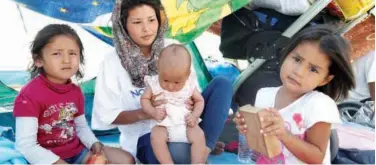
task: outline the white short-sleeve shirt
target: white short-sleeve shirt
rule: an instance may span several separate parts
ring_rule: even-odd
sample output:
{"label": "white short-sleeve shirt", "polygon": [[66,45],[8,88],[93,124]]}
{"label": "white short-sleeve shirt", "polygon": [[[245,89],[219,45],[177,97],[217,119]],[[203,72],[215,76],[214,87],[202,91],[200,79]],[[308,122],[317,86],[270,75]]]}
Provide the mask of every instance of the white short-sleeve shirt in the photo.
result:
{"label": "white short-sleeve shirt", "polygon": [[[320,92],[313,91],[308,93],[307,93],[286,107],[279,110],[279,111],[285,122],[285,127],[294,135],[304,140],[306,131],[315,124],[319,122],[333,123],[341,123],[337,106],[333,99],[326,95]],[[263,88],[259,90],[256,97],[255,106],[257,107],[264,108],[275,107],[275,99],[278,91],[281,87],[274,87],[272,88]],[[276,157],[269,163],[273,163],[298,164],[305,164],[293,155],[288,149],[283,146],[283,150],[282,154]],[[323,164],[330,164],[330,144],[328,144]],[[261,156],[257,163],[268,163],[264,161],[263,156]]]}
{"label": "white short-sleeve shirt", "polygon": [[93,106],[92,123],[92,128],[96,130],[106,130],[117,127],[121,133],[120,138],[120,144],[123,149],[131,153],[135,157],[136,155],[138,138],[145,134],[150,132],[155,123],[148,120],[140,121],[132,124],[122,125],[113,125],[112,123],[122,111],[136,110],[141,108],[140,99],[145,89],[136,87],[132,85],[128,72],[124,69],[116,52],[115,51],[107,55],[100,67],[96,82],[95,94]]}
{"label": "white short-sleeve shirt", "polygon": [[[101,65],[100,65],[96,81],[94,103],[93,102],[92,125],[93,130],[107,130],[118,127],[121,134],[120,137],[120,144],[123,149],[131,153],[136,158],[138,138],[150,132],[152,128],[156,123],[151,120],[146,120],[124,125],[112,125],[113,122],[122,111],[127,111],[136,110],[141,108],[140,99],[145,89],[146,88],[139,88],[133,85],[130,76],[122,65],[117,53],[114,49],[106,55]],[[165,39],[165,46],[169,45],[173,43],[177,43],[177,41],[169,39]]]}
{"label": "white short-sleeve shirt", "polygon": [[366,55],[361,57],[353,62],[352,65],[355,77],[355,88],[349,92],[349,96],[348,101],[360,101],[365,99],[370,98],[370,94],[369,87],[368,83],[375,82],[375,73],[376,69],[375,60],[375,52],[373,51]]}

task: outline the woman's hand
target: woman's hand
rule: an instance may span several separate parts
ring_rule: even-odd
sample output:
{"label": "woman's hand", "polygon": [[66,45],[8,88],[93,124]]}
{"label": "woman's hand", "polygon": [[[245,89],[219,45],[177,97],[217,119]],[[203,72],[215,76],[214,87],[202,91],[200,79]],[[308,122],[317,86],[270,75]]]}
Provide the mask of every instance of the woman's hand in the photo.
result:
{"label": "woman's hand", "polygon": [[156,121],[160,122],[165,118],[167,114],[165,109],[163,108],[155,108],[155,109],[152,114],[153,119],[158,120]]}
{"label": "woman's hand", "polygon": [[193,111],[194,103],[193,98],[191,97],[185,101],[186,108],[191,111]]}
{"label": "woman's hand", "polygon": [[164,93],[160,93],[156,95],[153,95],[151,99],[152,106],[153,106],[155,110],[151,112],[153,113],[151,114],[153,119],[158,121],[160,122],[165,118],[167,114],[165,108],[164,109],[164,104],[168,103],[166,99],[160,99],[158,100],[156,99]]}
{"label": "woman's hand", "polygon": [[163,94],[164,93],[160,93],[156,95],[154,95],[152,96],[151,101],[152,104],[154,108],[160,107],[167,103],[167,100],[165,99],[156,100],[157,98]]}
{"label": "woman's hand", "polygon": [[191,128],[195,127],[198,123],[198,117],[197,117],[191,113],[189,113],[185,116],[185,120],[188,126]]}
{"label": "woman's hand", "polygon": [[53,164],[70,164],[65,161],[61,159],[60,159]]}
{"label": "woman's hand", "polygon": [[243,116],[238,112],[237,111],[233,120],[236,124],[236,127],[240,133],[245,134],[247,130],[247,125],[245,123]]}
{"label": "woman's hand", "polygon": [[278,138],[278,139],[282,140],[288,135],[288,131],[286,131],[284,124],[284,120],[277,110],[273,108],[269,108],[265,110],[269,112],[269,115],[260,119],[261,122],[263,122],[263,124],[261,124],[266,126],[263,128],[261,128],[260,133],[264,134],[266,136],[277,136]]}

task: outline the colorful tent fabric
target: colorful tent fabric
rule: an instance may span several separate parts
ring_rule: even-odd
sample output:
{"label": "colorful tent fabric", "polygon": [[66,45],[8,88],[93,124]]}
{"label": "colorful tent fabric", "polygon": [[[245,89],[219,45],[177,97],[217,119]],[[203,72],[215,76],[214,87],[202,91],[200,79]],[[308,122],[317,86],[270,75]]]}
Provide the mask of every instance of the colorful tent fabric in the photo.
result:
{"label": "colorful tent fabric", "polygon": [[107,26],[82,26],[83,30],[84,29],[99,39],[108,44],[112,46],[113,46],[112,33],[112,28]]}
{"label": "colorful tent fabric", "polygon": [[90,23],[94,21],[98,16],[108,13],[112,12],[114,5],[115,0],[14,0],[22,6],[30,9],[36,12],[55,18],[70,22],[79,23]]}
{"label": "colorful tent fabric", "polygon": [[17,96],[18,92],[15,90],[7,86],[3,83],[0,80],[0,107],[7,107],[12,105],[16,96]]}
{"label": "colorful tent fabric", "polygon": [[166,11],[169,23],[169,30],[167,34],[168,37],[176,39],[183,43],[187,43],[191,41],[200,35],[211,25],[218,20],[228,15],[249,3],[249,0],[190,0],[162,0],[162,3]]}
{"label": "colorful tent fabric", "polygon": [[[247,4],[250,0],[215,0],[217,1],[209,0],[161,0],[166,12],[169,23],[169,29],[166,35],[170,38],[176,39],[183,43],[188,43],[192,41],[204,32],[211,24],[237,10]],[[83,1],[69,0],[14,0],[23,6],[42,14],[69,22],[80,23],[91,23],[99,17],[105,14],[111,13],[115,0],[87,0]],[[108,39],[112,37],[111,28],[106,25],[94,25],[92,24],[84,28],[92,33],[96,33],[97,37],[103,40],[107,43],[112,41]],[[107,29],[104,32],[103,29]]]}

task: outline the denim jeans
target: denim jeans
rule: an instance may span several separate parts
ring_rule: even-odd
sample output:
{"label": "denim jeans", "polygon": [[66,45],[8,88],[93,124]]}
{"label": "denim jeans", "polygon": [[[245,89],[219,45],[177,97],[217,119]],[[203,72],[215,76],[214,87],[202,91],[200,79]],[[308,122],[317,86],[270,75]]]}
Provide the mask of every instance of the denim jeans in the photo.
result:
{"label": "denim jeans", "polygon": [[[201,116],[202,121],[198,124],[205,133],[206,142],[206,146],[211,149],[213,149],[224,127],[225,122],[227,118],[231,103],[232,99],[232,85],[230,81],[225,77],[221,76],[217,76],[207,86],[202,93],[205,101],[205,105],[204,110]],[[147,164],[160,164],[154,155],[150,141],[150,133],[139,138],[137,148],[137,157],[142,163]],[[174,143],[168,143],[169,150],[173,159],[174,163],[179,164],[190,164],[190,144],[184,143]]]}
{"label": "denim jeans", "polygon": [[334,160],[333,163],[334,164],[375,164],[375,150],[366,150],[350,149],[346,149],[340,148],[337,155]]}
{"label": "denim jeans", "polygon": [[85,157],[89,154],[89,150],[87,148],[83,148],[81,152],[78,154],[70,158],[67,158],[63,160],[70,164],[85,164],[85,162],[83,162]]}

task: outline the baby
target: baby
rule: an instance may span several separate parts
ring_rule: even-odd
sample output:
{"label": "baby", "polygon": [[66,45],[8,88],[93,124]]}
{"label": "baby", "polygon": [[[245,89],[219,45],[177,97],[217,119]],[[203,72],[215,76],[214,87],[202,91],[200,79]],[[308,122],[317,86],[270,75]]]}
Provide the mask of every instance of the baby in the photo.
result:
{"label": "baby", "polygon": [[[192,163],[205,163],[206,157],[206,145],[204,133],[198,125],[199,120],[204,108],[204,100],[197,88],[196,77],[193,71],[191,73],[191,58],[189,52],[183,45],[173,44],[162,50],[157,64],[159,73],[159,75],[151,76],[145,76],[145,83],[147,87],[141,99],[141,104],[144,111],[150,115],[158,122],[151,132],[151,142],[155,156],[161,164],[174,164],[168,149],[167,142],[184,142],[191,143],[191,159]],[[165,100],[168,102],[162,107],[154,108],[151,101],[153,96],[158,95],[157,100]],[[185,101],[192,98],[194,104],[192,112],[186,108]]]}

